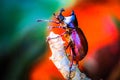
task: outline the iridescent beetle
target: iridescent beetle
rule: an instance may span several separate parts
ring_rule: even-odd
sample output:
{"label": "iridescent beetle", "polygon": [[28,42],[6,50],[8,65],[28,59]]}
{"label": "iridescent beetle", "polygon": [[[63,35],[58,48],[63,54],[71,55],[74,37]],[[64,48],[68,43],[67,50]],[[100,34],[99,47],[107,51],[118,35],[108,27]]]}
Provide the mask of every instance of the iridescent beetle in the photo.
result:
{"label": "iridescent beetle", "polygon": [[63,7],[58,14],[57,16],[55,13],[53,14],[56,18],[57,19],[59,24],[60,24],[59,28],[62,28],[66,30],[67,31],[63,34],[69,35],[69,43],[66,47],[66,50],[69,46],[71,48],[71,52],[72,60],[71,61],[75,60],[77,62],[83,59],[87,53],[88,49],[88,44],[85,36],[81,29],[78,27],[78,22],[76,18],[76,16],[74,12],[73,10],[71,14],[72,15],[65,17],[63,16],[62,13],[64,11]]}
{"label": "iridescent beetle", "polygon": [[[75,63],[74,64],[78,64],[78,62],[84,58],[87,53],[88,49],[88,44],[85,36],[81,29],[78,27],[78,22],[75,14],[73,10],[71,14],[72,15],[65,17],[64,17],[62,13],[66,10],[63,9],[63,7],[56,16],[55,12],[54,15],[53,13],[54,16],[57,20],[58,21],[48,20],[45,21],[53,22],[60,25],[61,26],[53,27],[51,28],[61,28],[65,29],[65,33],[60,35],[64,35],[66,38],[68,42],[68,45],[64,48],[67,50],[69,46],[70,50],[70,56],[69,54],[70,58],[70,72],[71,74],[71,70],[73,63],[74,60]],[[43,20],[38,20],[38,22],[39,22]]]}
{"label": "iridescent beetle", "polygon": [[66,46],[66,50],[69,46],[71,49],[71,54],[70,52],[71,59],[70,70],[73,64],[73,61],[76,61],[76,64],[78,64],[78,61],[82,60],[85,56],[87,54],[88,48],[88,44],[85,36],[81,29],[78,27],[78,22],[76,18],[76,16],[73,10],[71,14],[72,15],[65,17],[61,14],[63,13],[61,12],[66,11],[62,8],[57,16],[55,13],[54,15],[59,22],[60,26],[66,30],[65,34],[69,36],[69,40],[68,38],[69,42],[68,40],[69,44]]}

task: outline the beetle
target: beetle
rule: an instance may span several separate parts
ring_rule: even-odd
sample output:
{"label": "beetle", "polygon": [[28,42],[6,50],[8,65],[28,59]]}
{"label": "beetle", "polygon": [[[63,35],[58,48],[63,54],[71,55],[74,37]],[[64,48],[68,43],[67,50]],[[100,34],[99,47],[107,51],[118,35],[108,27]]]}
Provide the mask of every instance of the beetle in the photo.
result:
{"label": "beetle", "polygon": [[[70,61],[70,66],[69,70],[70,69],[69,77],[70,79],[71,69],[73,64],[76,64],[77,65],[79,61],[81,61],[86,55],[88,51],[88,43],[86,38],[83,32],[78,26],[78,22],[75,14],[73,10],[72,13],[71,12],[70,16],[65,17],[65,15],[64,17],[62,13],[65,11],[62,7],[57,15],[54,13],[53,14],[56,19],[56,21],[50,20],[45,20],[43,21],[53,22],[57,24],[59,24],[59,26],[53,27],[51,28],[61,28],[65,29],[65,32],[62,34],[60,35],[63,35],[66,39],[68,44],[67,45],[66,47],[65,45],[65,49],[66,51],[69,47],[70,49],[70,53],[68,57]],[[38,22],[42,21],[44,20],[38,20]]]}
{"label": "beetle", "polygon": [[63,13],[61,12],[66,11],[62,8],[58,14],[59,15],[54,14],[54,15],[58,21],[61,27],[59,27],[65,29],[66,33],[65,31],[65,35],[69,36],[68,43],[67,47],[66,45],[66,50],[69,46],[71,49],[71,54],[73,58],[73,60],[77,61],[77,62],[83,59],[87,53],[88,49],[88,43],[86,38],[83,32],[78,26],[78,22],[75,14],[73,10],[71,14],[72,15],[65,17],[61,14]]}
{"label": "beetle", "polygon": [[70,62],[70,70],[73,64],[73,61],[75,62],[74,64],[78,64],[78,62],[84,58],[88,51],[88,43],[86,38],[83,32],[78,26],[78,22],[75,14],[73,10],[71,14],[72,15],[65,17],[64,17],[62,13],[65,11],[63,8],[62,8],[57,15],[55,13],[53,14],[58,21],[58,24],[60,24],[60,27],[58,28],[62,28],[65,29],[65,33],[64,33],[66,36],[67,42],[68,40],[68,45],[66,47],[67,50],[69,46],[70,48],[70,59],[71,57]]}

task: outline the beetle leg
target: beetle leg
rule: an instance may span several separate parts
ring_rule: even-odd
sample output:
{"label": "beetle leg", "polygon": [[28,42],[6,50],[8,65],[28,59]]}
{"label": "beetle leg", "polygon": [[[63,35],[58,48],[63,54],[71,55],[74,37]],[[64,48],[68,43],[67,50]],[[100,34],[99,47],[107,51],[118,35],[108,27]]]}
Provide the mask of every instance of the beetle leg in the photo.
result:
{"label": "beetle leg", "polygon": [[69,48],[68,47],[72,44],[72,42],[71,40],[65,48],[65,50]]}
{"label": "beetle leg", "polygon": [[69,79],[67,80],[71,80],[71,75],[72,77],[71,72],[73,71],[71,71],[73,64],[74,53],[73,55],[74,51],[74,50],[75,49],[71,48],[71,57],[69,70]]}
{"label": "beetle leg", "polygon": [[[70,41],[67,45],[66,47],[65,45],[65,52],[68,48],[72,43],[72,41]],[[66,53],[66,54],[68,58],[71,54],[71,50],[69,55],[69,53]]]}

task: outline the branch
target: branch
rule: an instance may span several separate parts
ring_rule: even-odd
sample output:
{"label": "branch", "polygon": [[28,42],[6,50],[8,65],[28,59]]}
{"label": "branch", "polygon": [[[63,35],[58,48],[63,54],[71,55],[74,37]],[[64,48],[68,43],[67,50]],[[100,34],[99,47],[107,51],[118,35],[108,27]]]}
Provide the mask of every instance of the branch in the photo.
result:
{"label": "branch", "polygon": [[51,55],[50,60],[52,60],[52,61],[57,68],[65,79],[68,80],[89,80],[91,79],[87,78],[85,74],[80,72],[80,70],[79,70],[77,65],[72,65],[72,67],[70,77],[72,79],[69,79],[69,73],[70,73],[69,69],[70,65],[70,61],[68,59],[65,52],[64,46],[64,42],[61,37],[60,35],[55,34],[52,32],[50,32],[50,35],[46,38],[49,38],[48,42],[51,50],[52,52],[52,57]]}

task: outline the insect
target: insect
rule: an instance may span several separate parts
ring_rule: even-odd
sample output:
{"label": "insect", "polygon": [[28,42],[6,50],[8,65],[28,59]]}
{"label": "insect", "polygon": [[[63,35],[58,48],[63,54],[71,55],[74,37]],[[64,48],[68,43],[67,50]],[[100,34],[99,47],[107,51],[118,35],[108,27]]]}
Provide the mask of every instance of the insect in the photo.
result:
{"label": "insect", "polygon": [[[50,20],[45,20],[49,22],[55,22],[53,23],[59,24],[59,26],[53,27],[51,28],[61,28],[65,29],[65,32],[62,34],[60,35],[63,35],[65,38],[68,44],[67,45],[66,47],[65,45],[65,49],[66,51],[69,47],[70,49],[69,59],[70,61],[70,69],[69,67],[70,71],[70,73],[71,75],[71,69],[73,64],[78,64],[78,62],[84,58],[87,53],[88,49],[88,43],[85,36],[83,32],[78,26],[78,22],[75,14],[73,10],[71,14],[71,15],[66,17],[62,14],[65,10],[62,8],[57,15],[55,13],[53,14],[56,19],[56,21]],[[40,20],[37,22],[41,21],[43,20]],[[70,78],[70,74],[69,76]]]}
{"label": "insect", "polygon": [[63,13],[61,12],[66,11],[62,8],[58,14],[59,15],[54,14],[54,15],[58,21],[61,27],[61,28],[65,29],[66,32],[64,33],[66,36],[67,39],[68,37],[67,42],[68,40],[68,45],[66,46],[66,50],[69,46],[71,49],[71,54],[70,54],[72,58],[71,60],[72,64],[71,62],[72,65],[74,59],[76,62],[77,64],[78,62],[78,61],[82,60],[85,56],[87,54],[88,48],[88,43],[85,36],[83,32],[78,26],[78,22],[75,14],[73,10],[71,14],[72,15],[65,17],[61,14]]}

